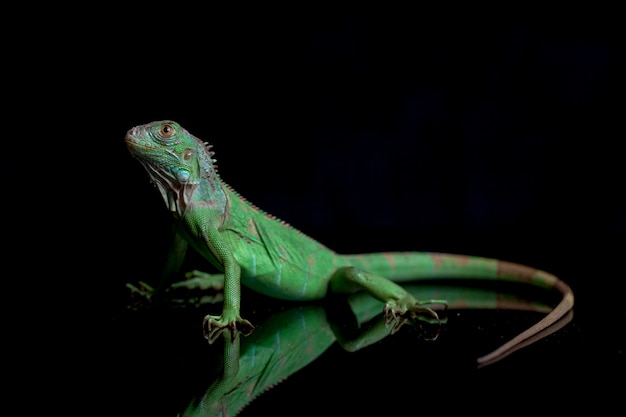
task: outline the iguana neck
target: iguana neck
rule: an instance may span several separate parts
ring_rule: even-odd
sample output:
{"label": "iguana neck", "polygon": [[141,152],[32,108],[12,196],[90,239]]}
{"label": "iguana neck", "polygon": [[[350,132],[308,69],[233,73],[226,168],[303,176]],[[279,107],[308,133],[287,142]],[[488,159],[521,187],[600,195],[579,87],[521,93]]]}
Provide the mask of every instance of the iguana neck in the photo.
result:
{"label": "iguana neck", "polygon": [[199,208],[208,209],[217,214],[215,216],[223,219],[227,212],[229,203],[223,183],[216,177],[211,180],[204,178],[198,183],[180,183],[178,188],[172,187],[168,188],[168,194],[166,204],[176,217],[181,218],[185,216],[191,210]]}
{"label": "iguana neck", "polygon": [[182,218],[192,210],[201,207],[212,209],[221,217],[225,216],[228,209],[228,200],[224,185],[220,179],[213,165],[203,160],[211,156],[201,154],[200,163],[200,171],[202,175],[198,178],[189,178],[189,171],[181,170],[167,173],[164,167],[140,161],[144,165],[152,180],[159,190],[165,204],[169,210],[177,218]]}

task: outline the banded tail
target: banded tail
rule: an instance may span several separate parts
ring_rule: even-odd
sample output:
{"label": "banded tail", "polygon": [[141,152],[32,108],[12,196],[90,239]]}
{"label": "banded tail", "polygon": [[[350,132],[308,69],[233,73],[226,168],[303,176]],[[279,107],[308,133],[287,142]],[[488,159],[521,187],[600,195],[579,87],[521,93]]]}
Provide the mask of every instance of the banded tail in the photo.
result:
{"label": "banded tail", "polygon": [[478,365],[482,366],[499,359],[517,349],[523,344],[535,339],[566,316],[572,310],[574,303],[574,295],[572,289],[564,282],[550,273],[520,264],[496,259],[465,255],[429,252],[384,252],[368,254],[345,255],[354,266],[386,277],[396,282],[404,282],[429,279],[445,278],[456,279],[490,280],[523,283],[549,290],[555,290],[561,293],[562,298],[555,308],[538,322],[499,347],[495,350],[477,359]]}

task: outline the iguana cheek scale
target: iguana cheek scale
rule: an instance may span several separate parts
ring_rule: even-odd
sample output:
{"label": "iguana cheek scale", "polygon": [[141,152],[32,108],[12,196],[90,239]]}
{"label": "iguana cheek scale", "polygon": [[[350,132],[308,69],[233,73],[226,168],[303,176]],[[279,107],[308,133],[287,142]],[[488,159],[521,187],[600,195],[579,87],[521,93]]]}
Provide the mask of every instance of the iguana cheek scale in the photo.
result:
{"label": "iguana cheek scale", "polygon": [[[493,352],[478,359],[479,363],[490,361],[554,323],[572,309],[574,302],[573,292],[568,285],[553,275],[527,266],[499,260],[466,255],[422,252],[393,252],[358,254],[339,254],[286,223],[259,209],[237,193],[218,176],[211,145],[198,139],[174,121],[164,120],[134,127],[128,131],[125,140],[129,151],[145,168],[175,220],[176,229],[182,238],[177,240],[182,246],[190,245],[224,274],[210,274],[194,271],[182,285],[224,288],[224,301],[221,316],[206,315],[203,322],[210,341],[227,328],[248,333],[255,327],[240,316],[240,288],[241,284],[267,296],[290,300],[314,300],[323,298],[330,292],[350,293],[362,289],[384,302],[384,312],[388,323],[396,329],[413,317],[427,315],[437,318],[437,313],[428,305],[445,304],[445,300],[417,300],[398,283],[423,279],[445,278],[513,281],[560,291],[563,295],[560,303],[540,321]],[[175,253],[185,253],[180,247]]]}

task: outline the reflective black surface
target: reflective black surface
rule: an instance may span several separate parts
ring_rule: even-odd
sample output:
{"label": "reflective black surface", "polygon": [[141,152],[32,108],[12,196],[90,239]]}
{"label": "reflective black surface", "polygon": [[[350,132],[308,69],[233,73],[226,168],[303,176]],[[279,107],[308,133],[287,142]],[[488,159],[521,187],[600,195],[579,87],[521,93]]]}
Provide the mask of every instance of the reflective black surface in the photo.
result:
{"label": "reflective black surface", "polygon": [[[527,264],[556,274],[571,285],[577,297],[572,320],[560,330],[490,366],[477,369],[474,360],[536,321],[541,313],[461,309],[449,315],[436,340],[427,341],[411,327],[356,352],[347,352],[334,342],[313,361],[250,403],[241,415],[341,415],[406,413],[412,415],[473,412],[494,415],[543,411],[554,415],[585,409],[597,415],[622,411],[626,308],[622,288],[626,220],[620,95],[615,93],[621,77],[614,65],[622,54],[617,13],[588,7],[580,11],[517,10],[514,14],[414,11],[384,15],[376,11],[341,15],[333,11],[304,15],[270,11],[111,10],[99,20],[73,18],[41,37],[42,51],[27,48],[29,70],[51,66],[48,78],[37,73],[18,87],[36,87],[37,97],[18,88],[21,101],[7,101],[12,108],[55,115],[39,132],[21,131],[18,148],[7,139],[3,155],[9,224],[21,224],[26,210],[34,208],[29,224],[60,226],[49,244],[40,242],[41,232],[18,232],[37,255],[59,249],[52,262],[34,261],[25,280],[6,279],[28,285],[14,292],[19,305],[8,318],[37,336],[36,347],[47,352],[61,340],[55,329],[68,321],[20,296],[31,291],[34,274],[47,286],[34,289],[80,322],[70,330],[82,342],[63,349],[84,374],[74,379],[82,390],[65,390],[58,397],[65,407],[86,414],[174,416],[210,386],[223,346],[206,344],[200,322],[212,306],[130,309],[126,282],[156,282],[167,245],[169,215],[140,165],[129,156],[122,138],[135,125],[168,118],[181,122],[191,133],[214,144],[220,175],[247,199],[340,252],[422,250],[475,254]],[[293,306],[245,292],[241,307],[249,320],[260,324]],[[42,373],[56,382],[69,365],[55,351],[50,362],[61,370],[28,374],[29,406],[52,384],[39,382]],[[41,337],[30,323],[54,323],[53,337]],[[47,159],[54,167],[46,170],[24,160],[30,153]],[[26,204],[14,197],[14,188],[36,196],[36,203]],[[30,144],[33,136],[57,152],[35,151]],[[41,288],[69,286],[60,300]],[[184,267],[206,269],[206,263],[192,255]],[[63,243],[71,226],[77,232],[72,244]],[[39,187],[50,187],[54,192],[41,198]],[[38,312],[34,320],[23,320],[27,310]],[[21,57],[6,60],[20,69]],[[33,172],[37,180],[23,181],[23,175]]]}
{"label": "reflective black surface", "polygon": [[[258,326],[253,335],[241,338],[242,350],[249,359],[249,344],[256,345],[257,361],[263,358],[259,344],[269,351],[276,346],[294,344],[287,352],[301,348],[304,338],[312,347],[317,341],[323,345],[315,355],[313,349],[288,357],[282,361],[287,370],[277,367],[276,373],[285,372],[289,377],[258,397],[245,408],[241,415],[293,415],[301,406],[310,413],[382,412],[389,407],[405,412],[417,409],[430,412],[454,409],[460,402],[468,410],[499,414],[511,406],[516,410],[572,410],[583,404],[605,409],[617,401],[619,380],[624,364],[625,305],[618,292],[596,286],[599,281],[611,282],[616,275],[610,263],[595,264],[601,253],[589,250],[590,258],[574,262],[564,242],[559,252],[546,249],[544,245],[526,246],[518,252],[535,264],[547,266],[571,284],[576,294],[576,303],[571,321],[554,333],[488,366],[477,368],[475,360],[538,320],[544,313],[524,311],[473,309],[450,310],[440,328],[426,326],[421,330],[406,325],[397,333],[354,352],[345,351],[333,338],[329,321],[339,318],[339,327],[350,328],[351,320],[344,315],[326,312],[329,306],[342,311],[343,300],[333,298],[329,303],[294,303],[272,300],[244,290],[242,305],[243,314]],[[120,289],[114,314],[111,357],[113,374],[117,376],[110,398],[118,411],[126,415],[176,415],[202,396],[219,375],[219,366],[223,356],[222,340],[210,345],[203,337],[201,321],[205,313],[219,311],[219,305],[184,306],[180,304],[126,309],[122,300],[133,302],[128,293]],[[301,309],[317,309],[318,320],[294,339],[272,331],[272,320]],[[512,292],[523,299],[548,305],[559,298],[555,294],[515,287],[505,288],[480,285],[486,291]],[[502,240],[499,245],[495,238],[477,245],[487,252],[499,252],[503,246],[516,247]],[[273,372],[263,368],[263,377],[242,389],[247,393],[270,380]],[[276,328],[283,331],[291,325],[302,326],[303,319],[295,313],[295,318],[287,319]],[[435,340],[426,340],[434,331],[439,333]],[[322,326],[320,338],[312,336]],[[477,249],[468,243],[467,252]],[[457,243],[467,239],[459,236]]]}

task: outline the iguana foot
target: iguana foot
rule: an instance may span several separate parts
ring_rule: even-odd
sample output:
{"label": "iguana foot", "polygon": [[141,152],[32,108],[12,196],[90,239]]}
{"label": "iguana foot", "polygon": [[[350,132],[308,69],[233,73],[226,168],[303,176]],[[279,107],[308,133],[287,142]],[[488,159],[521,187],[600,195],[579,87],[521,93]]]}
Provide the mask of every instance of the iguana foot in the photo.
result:
{"label": "iguana foot", "polygon": [[185,273],[186,280],[176,282],[169,286],[173,289],[183,288],[193,290],[199,289],[200,290],[206,290],[211,289],[217,291],[223,290],[224,286],[224,279],[223,274],[210,274],[196,270]]}
{"label": "iguana foot", "polygon": [[139,296],[144,298],[149,299],[154,292],[154,288],[148,284],[140,280],[139,287],[127,282],[125,286],[131,290],[131,296]]}
{"label": "iguana foot", "polygon": [[249,335],[255,328],[249,321],[242,318],[238,315],[233,315],[229,318],[227,314],[224,313],[220,316],[206,315],[203,321],[203,326],[204,336],[208,341],[210,345],[218,338],[225,329],[229,329],[235,336],[239,332],[245,336]]}
{"label": "iguana foot", "polygon": [[196,306],[207,304],[214,304],[223,301],[223,289],[224,285],[223,278],[223,274],[210,274],[195,270],[185,274],[185,280],[175,282],[169,285],[166,290],[170,301],[175,304],[185,306],[189,305]]}
{"label": "iguana foot", "polygon": [[130,289],[130,296],[132,300],[128,307],[131,308],[140,308],[153,303],[153,297],[156,292],[154,288],[148,284],[142,281],[140,281],[137,286],[130,283],[125,284],[126,288]]}
{"label": "iguana foot", "polygon": [[447,306],[447,300],[438,300],[418,301],[413,299],[389,300],[385,305],[384,309],[385,323],[386,326],[392,326],[391,334],[396,333],[405,323],[410,322],[415,323],[416,321],[425,322],[432,324],[436,323],[439,324],[441,323],[439,316],[429,305],[440,304]]}

